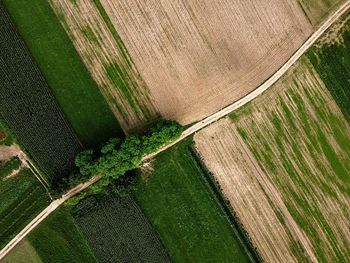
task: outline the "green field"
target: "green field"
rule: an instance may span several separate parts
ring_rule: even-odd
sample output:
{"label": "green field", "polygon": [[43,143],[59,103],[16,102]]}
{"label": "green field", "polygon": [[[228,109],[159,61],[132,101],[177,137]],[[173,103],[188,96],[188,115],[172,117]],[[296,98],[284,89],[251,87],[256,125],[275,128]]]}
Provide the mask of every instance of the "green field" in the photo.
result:
{"label": "green field", "polygon": [[340,42],[336,42],[315,46],[307,54],[310,60],[323,81],[324,82],[334,98],[341,109],[344,115],[350,123],[350,47],[350,19],[348,21],[341,31],[342,32],[338,38]]}
{"label": "green field", "polygon": [[84,200],[79,204],[77,210],[74,214],[76,221],[99,262],[170,262],[169,258],[153,229],[141,210],[129,194],[122,196],[111,193],[98,197],[91,197]]}
{"label": "green field", "polygon": [[174,262],[249,262],[249,258],[237,237],[229,219],[216,199],[207,182],[204,173],[190,152],[191,138],[158,155],[152,164],[153,168],[140,174],[138,183],[134,192],[134,196],[157,232],[160,238]]}
{"label": "green field", "polygon": [[30,170],[26,169],[21,171],[20,173],[13,177],[6,179],[5,178],[13,169],[17,169],[19,166],[18,160],[14,159],[9,166],[5,164],[0,165],[0,244],[0,248],[10,241],[16,234],[49,204],[49,199],[44,188],[33,175]]}
{"label": "green field", "polygon": [[27,239],[35,250],[42,262],[53,263],[69,262],[70,263],[95,263],[96,261],[86,242],[77,227],[70,213],[63,207],[61,207],[53,213],[28,235]]}
{"label": "green field", "polygon": [[83,144],[87,147],[96,147],[111,137],[124,134],[94,81],[85,67],[69,38],[49,4],[48,0],[3,0],[4,4],[15,23],[17,28],[24,40],[32,56],[38,65],[63,111]]}

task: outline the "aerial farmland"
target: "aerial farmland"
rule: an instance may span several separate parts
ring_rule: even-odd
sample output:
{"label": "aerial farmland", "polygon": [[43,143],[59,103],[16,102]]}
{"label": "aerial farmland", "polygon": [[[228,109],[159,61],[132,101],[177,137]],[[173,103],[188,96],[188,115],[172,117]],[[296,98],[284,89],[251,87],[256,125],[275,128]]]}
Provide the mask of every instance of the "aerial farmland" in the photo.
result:
{"label": "aerial farmland", "polygon": [[127,0],[0,0],[0,263],[41,263],[196,262],[350,262],[350,51],[350,1],[340,0],[218,0],[158,1]]}

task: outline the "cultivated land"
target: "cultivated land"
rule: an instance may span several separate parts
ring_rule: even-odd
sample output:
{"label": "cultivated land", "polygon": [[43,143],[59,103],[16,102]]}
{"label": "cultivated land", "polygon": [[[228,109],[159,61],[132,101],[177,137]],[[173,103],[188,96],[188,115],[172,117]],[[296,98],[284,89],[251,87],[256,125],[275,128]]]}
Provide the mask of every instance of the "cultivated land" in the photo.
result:
{"label": "cultivated land", "polygon": [[65,119],[62,113],[50,91],[48,86],[40,71],[32,59],[22,40],[18,34],[14,25],[6,11],[1,0],[0,5],[0,32],[1,36],[0,45],[0,112],[2,117],[5,121],[18,140],[20,144],[24,146],[34,160],[47,175],[52,178],[64,175],[71,169],[75,155],[81,150],[81,145]]}
{"label": "cultivated land", "polygon": [[175,262],[230,262],[234,260],[238,262],[249,262],[249,258],[235,233],[235,229],[231,226],[230,221],[213,194],[206,181],[204,173],[190,152],[191,138],[162,153],[151,163],[150,167],[142,172],[139,178],[134,195],[136,199],[160,237],[171,258]]}
{"label": "cultivated land", "polygon": [[350,81],[349,77],[350,71],[350,54],[349,50],[350,44],[350,13],[348,13],[343,16],[341,20],[332,27],[316,44],[307,54],[308,57],[329,90],[348,121],[350,124]]}
{"label": "cultivated land", "polygon": [[[265,202],[253,203],[256,197],[249,194],[251,188],[261,188],[255,193],[269,202],[271,207],[275,207],[275,215],[273,221],[263,216],[258,220],[264,220],[265,226],[259,234],[267,238],[273,237],[276,218],[288,234],[285,242],[277,242],[273,245],[254,238],[255,232],[249,231],[250,225],[255,223],[254,219],[243,223],[262,255],[268,262],[279,261],[285,257],[277,258],[271,254],[283,253],[286,242],[290,244],[289,250],[298,261],[308,257],[308,261],[315,261],[314,257],[321,262],[346,262],[350,260],[349,248],[350,244],[350,194],[349,190],[350,180],[350,128],[343,115],[322,81],[305,56],[299,63],[269,91],[233,115],[235,127],[230,127],[230,136],[223,137],[206,135],[201,145],[205,145],[205,139],[214,146],[211,151],[201,147],[201,151],[208,167],[214,174],[224,189],[231,189],[236,186],[231,182],[241,183],[242,187],[237,188],[238,193],[234,191],[225,191],[233,207],[241,205],[236,196],[244,197],[246,202],[252,202],[253,205],[245,206],[241,213],[237,212],[239,218],[244,218],[257,208],[262,210]],[[246,163],[254,164],[249,167],[255,171],[255,177],[251,177],[248,170],[241,169],[241,177],[234,172],[237,166],[235,153],[243,152],[248,155],[244,159]],[[229,142],[235,136],[240,142],[240,149],[236,142]],[[219,166],[229,167],[231,171],[227,173]],[[217,134],[224,133],[218,124]],[[295,241],[288,242],[288,236]],[[220,153],[226,150],[227,156]]]}
{"label": "cultivated land", "polygon": [[0,146],[0,218],[0,248],[2,248],[43,209],[49,204],[49,199],[44,187],[39,182],[34,175],[21,161],[14,153],[14,151],[10,151],[10,147],[4,147]]}
{"label": "cultivated land", "polygon": [[316,26],[317,25],[336,7],[342,3],[346,1],[343,0],[298,0],[301,6],[311,23]]}
{"label": "cultivated land", "polygon": [[99,4],[98,0],[49,0],[51,5],[71,39],[90,73],[98,85],[107,102],[119,121],[125,131],[129,131],[137,128],[141,128],[158,116],[154,108],[149,94],[148,89],[129,56],[119,36],[112,25],[102,6]]}
{"label": "cultivated land", "polygon": [[14,248],[6,257],[1,260],[0,261],[2,263],[42,263],[41,259],[37,253],[34,248],[27,239],[25,239]]}
{"label": "cultivated land", "polygon": [[136,66],[149,88],[154,102],[157,109],[163,117],[176,120],[183,124],[188,124],[204,118],[245,95],[254,89],[279,68],[301,45],[312,32],[312,27],[296,0],[248,1],[231,1],[227,0],[213,1],[208,0],[202,1],[141,1],[137,0],[123,1],[100,0],[107,13],[119,34]]}
{"label": "cultivated land", "polygon": [[104,196],[87,198],[78,205],[77,210],[74,214],[75,219],[85,237],[99,262],[170,262],[169,258],[158,238],[144,214],[129,194],[125,194],[120,196],[111,192]]}
{"label": "cultivated land", "polygon": [[81,141],[87,147],[93,147],[97,146],[116,134],[121,135],[122,132],[114,116],[100,92],[96,84],[92,79],[84,65],[70,40],[50,6],[47,0],[34,0],[30,1],[20,0],[2,0],[3,3],[8,11],[31,54],[49,85],[62,110]]}
{"label": "cultivated land", "polygon": [[[300,243],[299,238],[306,242],[305,244],[310,248],[310,244],[298,227],[295,227],[295,222],[291,217],[285,206],[276,193],[276,191],[264,177],[265,175],[231,123],[229,119],[224,119],[207,128],[195,135],[195,139],[197,151],[203,156],[204,161],[208,168],[213,173],[221,188],[224,194],[228,199],[238,219],[245,229],[262,257],[268,262],[296,262],[300,259],[305,259],[304,250]],[[279,202],[276,204],[272,202],[270,196],[277,196]],[[284,215],[287,218],[280,221]],[[290,226],[286,227],[285,221]],[[312,251],[311,256],[314,258]]]}
{"label": "cultivated land", "polygon": [[[0,263],[14,262],[18,263],[22,262],[49,263],[59,263],[63,262],[82,263],[95,263],[96,261],[87,244],[83,237],[77,228],[71,215],[64,207],[57,210],[41,224],[14,248]],[[25,260],[20,256],[22,255],[26,255]]]}

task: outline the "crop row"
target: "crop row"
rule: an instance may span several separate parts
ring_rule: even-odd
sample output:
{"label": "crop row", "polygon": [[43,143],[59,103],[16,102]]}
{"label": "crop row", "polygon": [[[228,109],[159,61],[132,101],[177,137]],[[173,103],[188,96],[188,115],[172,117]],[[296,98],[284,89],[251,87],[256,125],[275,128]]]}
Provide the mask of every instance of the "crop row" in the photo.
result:
{"label": "crop row", "polygon": [[54,178],[68,173],[73,166],[74,155],[81,150],[81,145],[58,106],[46,82],[36,64],[33,62],[31,57],[2,3],[0,3],[0,86],[0,112],[3,118],[21,143],[45,173]]}
{"label": "crop row", "polygon": [[99,262],[169,262],[168,256],[159,240],[148,221],[141,210],[130,195],[121,196],[111,193],[100,197],[90,197],[82,201],[78,206],[78,210],[75,214],[75,218],[81,230],[88,242]]}

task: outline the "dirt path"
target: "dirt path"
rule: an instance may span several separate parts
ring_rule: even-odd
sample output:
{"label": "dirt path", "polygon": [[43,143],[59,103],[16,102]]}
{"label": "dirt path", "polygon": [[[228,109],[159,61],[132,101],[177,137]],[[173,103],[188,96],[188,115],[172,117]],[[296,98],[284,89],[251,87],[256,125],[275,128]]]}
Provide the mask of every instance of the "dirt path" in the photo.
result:
{"label": "dirt path", "polygon": [[[179,139],[163,147],[157,151],[144,157],[143,160],[149,159],[164,151],[179,142],[198,131],[251,101],[272,86],[283,74],[287,72],[290,67],[305,53],[330,26],[348,10],[350,6],[350,0],[345,3],[323,23],[317,31],[313,34],[310,37],[287,62],[273,75],[265,82],[252,92],[229,106],[195,124],[183,132]],[[0,260],[33,229],[51,213],[59,206],[71,197],[82,191],[100,179],[100,177],[94,177],[85,183],[79,185],[72,189],[60,199],[54,201],[34,219],[13,239],[0,251]]]}
{"label": "dirt path", "polygon": [[12,157],[16,156],[20,159],[22,163],[21,168],[25,167],[31,170],[34,175],[47,191],[49,190],[49,184],[45,178],[28,157],[20,148],[17,144],[13,144],[10,146],[6,146],[0,145],[0,161],[6,161],[12,158]]}
{"label": "dirt path", "polygon": [[94,183],[100,179],[100,177],[96,176],[94,177],[93,177],[88,181],[84,183],[80,184],[68,192],[59,199],[55,200],[47,207],[37,216],[19,233],[0,251],[0,260],[20,242],[23,238],[46,218],[57,208],[63,203],[70,198],[75,195],[87,188]]}

